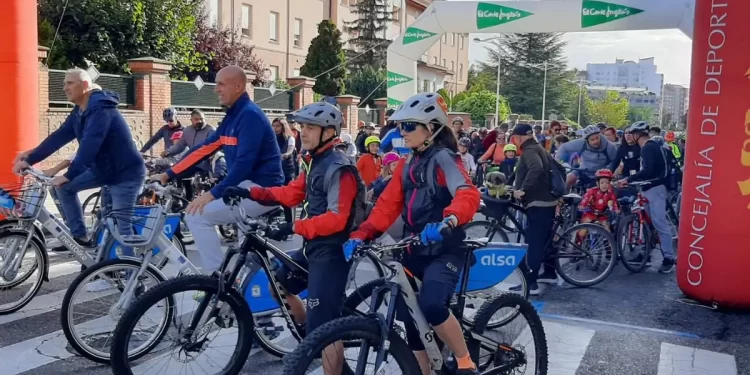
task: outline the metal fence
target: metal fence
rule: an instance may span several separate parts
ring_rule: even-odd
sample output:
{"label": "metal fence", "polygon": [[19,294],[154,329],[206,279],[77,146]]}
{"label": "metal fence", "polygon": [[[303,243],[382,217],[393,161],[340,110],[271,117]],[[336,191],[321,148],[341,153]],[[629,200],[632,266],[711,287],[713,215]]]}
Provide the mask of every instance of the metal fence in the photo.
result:
{"label": "metal fence", "polygon": [[288,91],[276,90],[272,95],[270,89],[257,87],[254,90],[254,100],[264,111],[283,112],[289,112],[294,110],[293,91]]}
{"label": "metal fence", "polygon": [[191,81],[173,81],[171,83],[171,103],[174,107],[195,109],[193,108],[210,109],[222,109],[215,91],[214,93],[215,84],[211,83],[204,83],[200,89]]}
{"label": "metal fence", "polygon": [[380,110],[374,109],[370,109],[369,112],[363,108],[358,108],[358,119],[365,122],[371,122],[377,125],[383,125],[379,124],[380,118]]}
{"label": "metal fence", "polygon": [[[131,105],[135,104],[135,82],[132,76],[126,75],[100,74],[94,82],[99,85],[104,89],[114,92],[119,96],[121,106]],[[48,83],[48,99],[51,106],[66,106],[73,105],[67,99],[64,93],[63,88],[66,71],[50,69]]]}

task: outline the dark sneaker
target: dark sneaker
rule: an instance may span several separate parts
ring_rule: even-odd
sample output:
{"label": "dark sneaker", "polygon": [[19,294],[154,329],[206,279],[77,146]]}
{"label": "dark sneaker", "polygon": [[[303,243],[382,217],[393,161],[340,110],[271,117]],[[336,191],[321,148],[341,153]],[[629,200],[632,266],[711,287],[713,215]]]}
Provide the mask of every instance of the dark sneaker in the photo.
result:
{"label": "dark sneaker", "polygon": [[538,283],[553,284],[557,284],[558,282],[558,276],[554,270],[548,270],[550,271],[545,271],[540,275],[539,276],[537,280]]}
{"label": "dark sneaker", "polygon": [[477,368],[470,368],[468,369],[457,369],[455,372],[456,375],[478,375],[480,374]]}
{"label": "dark sneaker", "polygon": [[664,274],[671,273],[674,269],[675,265],[673,260],[669,259],[664,259],[661,266],[658,270],[658,272]]}
{"label": "dark sneaker", "polygon": [[63,253],[70,252],[70,251],[67,247],[63,246],[59,246],[52,248],[49,250],[55,253]]}
{"label": "dark sneaker", "polygon": [[[540,291],[538,285],[539,284],[533,283],[535,284],[530,284],[528,285],[529,289],[529,295],[536,296],[540,295]],[[522,291],[522,285],[520,284],[509,288],[510,292],[518,293]]]}

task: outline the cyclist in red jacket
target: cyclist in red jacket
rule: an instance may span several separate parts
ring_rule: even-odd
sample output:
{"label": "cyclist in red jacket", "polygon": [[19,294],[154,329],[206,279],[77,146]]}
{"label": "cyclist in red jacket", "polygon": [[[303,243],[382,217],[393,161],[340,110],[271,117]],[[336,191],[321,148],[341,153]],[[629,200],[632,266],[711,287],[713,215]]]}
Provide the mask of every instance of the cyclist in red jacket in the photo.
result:
{"label": "cyclist in red jacket", "polygon": [[[471,221],[479,206],[480,194],[472,182],[457,153],[457,139],[448,126],[447,106],[443,98],[436,93],[423,93],[412,97],[404,102],[389,119],[398,124],[406,146],[411,149],[410,157],[399,161],[391,181],[381,195],[367,220],[360,225],[344,246],[344,255],[349,259],[361,242],[387,231],[400,215],[404,222],[404,235],[420,234],[422,245],[411,247],[408,257],[403,261],[406,268],[423,282],[419,297],[419,306],[428,322],[456,357],[458,364],[458,374],[478,374],[476,366],[470,358],[460,325],[455,317],[451,314],[448,306],[463,268],[467,249],[463,242],[465,234],[459,227]],[[430,364],[419,334],[412,324],[407,324],[407,339],[419,362],[424,375],[430,374]],[[447,226],[453,230],[444,231]]]}
{"label": "cyclist in red jacket", "polygon": [[611,184],[613,177],[613,173],[607,169],[600,169],[594,174],[598,185],[587,190],[579,205],[579,209],[584,210],[581,223],[588,223],[597,221],[604,224],[609,229],[607,213],[608,209],[615,213],[619,213],[619,207],[616,195]]}

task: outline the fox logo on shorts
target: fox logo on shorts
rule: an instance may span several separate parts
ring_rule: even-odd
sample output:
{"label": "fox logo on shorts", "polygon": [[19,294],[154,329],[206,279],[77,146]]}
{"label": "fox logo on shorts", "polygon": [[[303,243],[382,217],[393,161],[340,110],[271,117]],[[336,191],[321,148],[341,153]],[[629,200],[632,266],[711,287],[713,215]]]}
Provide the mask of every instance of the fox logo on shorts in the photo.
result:
{"label": "fox logo on shorts", "polygon": [[312,309],[318,306],[319,306],[319,299],[308,299],[308,303],[307,304],[309,309]]}

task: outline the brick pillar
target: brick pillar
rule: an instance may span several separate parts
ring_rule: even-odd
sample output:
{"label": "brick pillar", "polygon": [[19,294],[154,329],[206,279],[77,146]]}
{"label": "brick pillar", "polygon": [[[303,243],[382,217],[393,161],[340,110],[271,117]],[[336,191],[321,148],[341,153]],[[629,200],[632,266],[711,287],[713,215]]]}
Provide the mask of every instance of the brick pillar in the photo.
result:
{"label": "brick pillar", "polygon": [[291,77],[287,79],[287,83],[291,86],[291,90],[293,90],[294,102],[294,106],[293,110],[297,110],[303,107],[303,106],[314,102],[313,93],[314,95],[313,88],[316,80],[313,78],[302,76],[295,77]]}
{"label": "brick pillar", "polygon": [[519,121],[519,117],[521,117],[517,114],[510,114],[508,119],[509,127],[511,128],[516,125]]}
{"label": "brick pillar", "polygon": [[49,70],[43,62],[48,56],[49,48],[41,46],[38,46],[38,68],[39,72],[38,77],[39,91],[38,89],[39,101],[40,120],[47,120],[41,117],[45,116],[49,108]]}
{"label": "brick pillar", "polygon": [[250,99],[254,101],[254,87],[253,83],[257,77],[255,72],[249,71],[246,70],[245,72],[247,79],[246,91],[249,95]]}
{"label": "brick pillar", "polygon": [[374,100],[375,108],[379,111],[378,126],[384,126],[385,124],[385,113],[387,110],[387,98],[379,98]]}
{"label": "brick pillar", "polygon": [[358,106],[360,101],[360,97],[355,96],[351,95],[344,95],[340,96],[337,96],[337,103],[342,112],[344,121],[343,128],[347,130],[351,135],[351,129],[356,129],[358,121]]}
{"label": "brick pillar", "polygon": [[[135,80],[135,104],[132,109],[144,111],[149,115],[149,127],[148,132],[149,136],[154,134],[164,123],[162,113],[164,109],[171,106],[171,81],[169,74],[173,66],[171,62],[151,57],[142,57],[128,60],[128,66],[132,73]],[[163,149],[163,142],[159,142],[152,149],[152,154],[159,154]],[[146,129],[132,129],[136,133],[140,133]]]}
{"label": "brick pillar", "polygon": [[491,129],[499,125],[496,120],[495,113],[491,113],[489,114],[485,114],[485,127]]}

